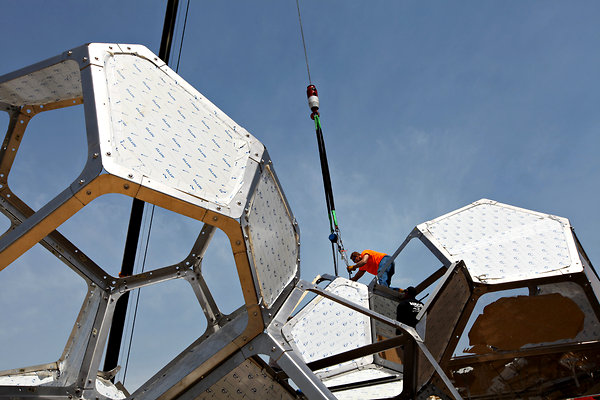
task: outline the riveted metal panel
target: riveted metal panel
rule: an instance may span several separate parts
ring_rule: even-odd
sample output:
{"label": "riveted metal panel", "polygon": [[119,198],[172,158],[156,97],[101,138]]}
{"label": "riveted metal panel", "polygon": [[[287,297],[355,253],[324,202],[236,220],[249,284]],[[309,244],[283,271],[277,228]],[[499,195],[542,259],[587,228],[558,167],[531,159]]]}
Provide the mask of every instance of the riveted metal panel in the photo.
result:
{"label": "riveted metal panel", "polygon": [[582,271],[582,266],[578,256],[569,223],[567,219],[540,213],[487,200],[481,200],[468,206],[425,223],[417,227],[424,235],[423,240],[428,241],[446,257],[446,262],[454,262],[464,260],[473,279],[479,282],[493,284],[552,276]]}
{"label": "riveted metal panel", "polygon": [[[371,309],[376,312],[392,319],[396,319],[398,302],[383,296],[379,295],[373,293],[371,297]],[[396,336],[396,329],[388,325],[374,319],[374,328],[375,341],[378,337],[389,338]]]}
{"label": "riveted metal panel", "polygon": [[78,62],[71,60],[66,60],[56,64],[48,66],[44,68],[19,77],[14,78],[0,83],[0,102],[6,103],[17,106],[28,104],[43,104],[82,97],[82,89],[79,66]]}
{"label": "riveted metal panel", "polygon": [[217,399],[245,399],[249,400],[280,399],[292,399],[296,398],[281,385],[275,381],[273,377],[269,374],[254,361],[248,358],[241,364],[220,380],[196,398],[200,400]]}
{"label": "riveted metal panel", "polygon": [[267,166],[263,171],[255,190],[248,216],[247,227],[250,244],[250,250],[258,281],[260,293],[266,306],[270,307],[298,273],[299,263],[298,259],[299,253],[298,236],[294,227],[293,219],[271,168]]}

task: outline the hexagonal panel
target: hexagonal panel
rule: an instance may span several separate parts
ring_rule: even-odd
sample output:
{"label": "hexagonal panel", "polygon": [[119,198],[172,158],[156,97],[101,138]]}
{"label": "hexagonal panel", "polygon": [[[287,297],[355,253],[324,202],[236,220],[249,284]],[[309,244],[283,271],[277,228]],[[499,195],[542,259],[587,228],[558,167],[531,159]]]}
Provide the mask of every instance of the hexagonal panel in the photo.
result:
{"label": "hexagonal panel", "polygon": [[578,256],[568,220],[560,217],[544,214],[483,199],[468,206],[417,226],[424,235],[423,241],[427,241],[441,253],[447,263],[464,260],[473,279],[481,282],[493,284],[583,271]]}

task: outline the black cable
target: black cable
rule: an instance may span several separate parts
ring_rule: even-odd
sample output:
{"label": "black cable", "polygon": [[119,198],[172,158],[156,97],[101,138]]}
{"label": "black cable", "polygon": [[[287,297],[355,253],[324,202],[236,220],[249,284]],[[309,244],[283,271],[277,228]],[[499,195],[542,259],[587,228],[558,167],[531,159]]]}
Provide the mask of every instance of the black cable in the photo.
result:
{"label": "black cable", "polygon": [[[141,288],[137,289],[137,293],[135,306],[133,315],[133,319],[130,338],[128,346],[126,361],[124,368],[123,377],[123,384],[125,384],[126,375],[129,361],[133,337],[137,314]],[[147,237],[146,242],[142,264],[141,273],[143,273],[145,269],[145,265],[149,244],[149,240],[153,221],[153,217],[155,209],[155,205],[152,205],[152,207]]]}
{"label": "black cable", "polygon": [[188,12],[189,10],[190,0],[188,0],[187,3],[184,21],[183,26],[181,41],[176,67],[175,71],[178,72],[181,54],[184,41],[185,32],[187,24]]}
{"label": "black cable", "polygon": [[[133,319],[129,341],[125,366],[124,365],[123,380],[123,384],[125,381],[130,355],[133,337],[137,316],[141,288],[137,289],[137,293],[135,306],[133,314]],[[178,72],[186,28],[190,1],[187,1],[185,16],[182,31],[181,39],[179,47],[178,56],[175,71]],[[145,250],[142,263],[141,272],[143,273],[145,269],[145,265],[153,219],[155,209],[155,205],[152,205],[152,208],[146,242]],[[166,51],[167,60],[163,60],[168,64],[168,59],[170,56],[170,45]],[[178,9],[178,2],[175,2],[175,9]]]}
{"label": "black cable", "polygon": [[[328,206],[328,212],[330,213],[335,210],[334,200],[329,168],[324,140],[322,130],[319,121],[316,131],[318,145],[323,179],[326,195],[326,199]],[[333,232],[333,225],[332,228],[332,234]]]}

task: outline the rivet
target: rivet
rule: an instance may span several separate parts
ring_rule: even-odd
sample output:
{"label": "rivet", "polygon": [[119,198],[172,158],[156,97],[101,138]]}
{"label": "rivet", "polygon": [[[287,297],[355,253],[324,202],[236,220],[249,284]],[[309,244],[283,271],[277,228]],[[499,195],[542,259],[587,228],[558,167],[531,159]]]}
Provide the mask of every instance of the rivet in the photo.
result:
{"label": "rivet", "polygon": [[256,154],[254,155],[258,157],[259,154],[258,153],[254,153]]}
{"label": "rivet", "polygon": [[94,159],[98,158],[99,154],[100,153],[94,153],[93,156]]}
{"label": "rivet", "polygon": [[88,58],[87,57],[83,57],[82,61],[83,59],[83,62],[87,62],[88,60]]}
{"label": "rivet", "polygon": [[241,243],[240,239],[239,241],[238,239],[236,242],[236,245],[240,245]]}
{"label": "rivet", "polygon": [[215,215],[212,219],[213,221],[217,221],[218,219],[217,215],[216,217]]}
{"label": "rivet", "polygon": [[79,182],[80,186],[81,185],[86,182],[85,181],[84,178],[83,180],[82,178]]}
{"label": "rivet", "polygon": [[271,350],[273,352],[277,351],[276,350],[276,347],[272,347]]}
{"label": "rivet", "polygon": [[86,193],[87,195],[91,195],[91,191],[89,190],[87,190]]}
{"label": "rivet", "polygon": [[221,208],[219,205],[216,209],[220,211],[221,209]]}
{"label": "rivet", "polygon": [[129,179],[130,178],[133,178],[133,174],[128,174]]}
{"label": "rivet", "polygon": [[111,156],[111,152],[107,152],[106,154],[107,156]]}
{"label": "rivet", "polygon": [[242,204],[241,201],[238,201],[237,204],[238,206]]}
{"label": "rivet", "polygon": [[68,51],[67,54],[67,56],[71,56],[72,55],[72,51]]}
{"label": "rivet", "polygon": [[95,57],[95,60],[99,60],[99,58],[97,57]]}
{"label": "rivet", "polygon": [[123,188],[124,186],[124,189],[128,190],[126,189],[129,189],[129,185],[128,184],[124,184]]}

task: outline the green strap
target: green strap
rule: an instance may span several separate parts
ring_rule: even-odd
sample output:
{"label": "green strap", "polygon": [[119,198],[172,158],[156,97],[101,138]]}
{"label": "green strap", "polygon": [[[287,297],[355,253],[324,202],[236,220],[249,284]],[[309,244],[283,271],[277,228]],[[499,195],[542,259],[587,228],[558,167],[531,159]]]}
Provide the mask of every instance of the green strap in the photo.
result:
{"label": "green strap", "polygon": [[335,210],[332,210],[331,212],[333,219],[333,221],[336,227],[338,227],[338,224]]}
{"label": "green strap", "polygon": [[318,115],[316,113],[314,116],[315,125],[315,129],[322,129],[321,126],[320,119]]}

